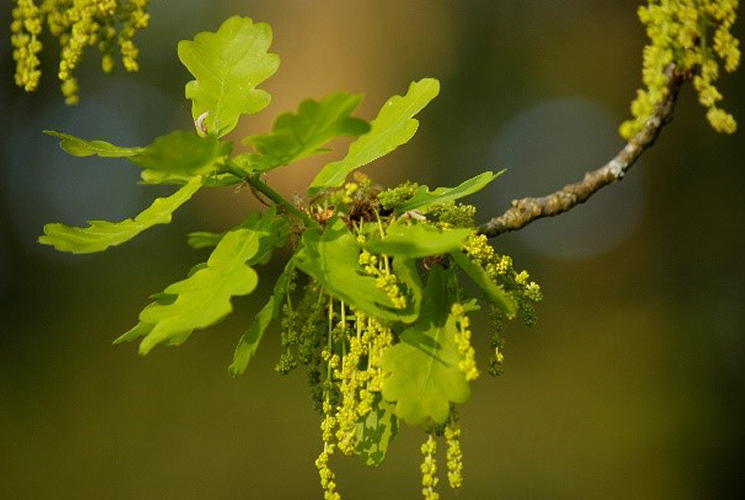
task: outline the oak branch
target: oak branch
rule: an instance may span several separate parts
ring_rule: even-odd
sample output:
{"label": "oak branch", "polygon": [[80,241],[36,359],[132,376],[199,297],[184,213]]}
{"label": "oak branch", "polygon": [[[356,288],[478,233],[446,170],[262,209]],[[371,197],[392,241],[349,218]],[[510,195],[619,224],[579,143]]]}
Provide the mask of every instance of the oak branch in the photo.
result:
{"label": "oak branch", "polygon": [[479,227],[479,233],[493,238],[505,232],[518,230],[537,219],[559,215],[586,201],[596,192],[606,186],[622,179],[646,149],[653,145],[663,127],[672,120],[674,108],[681,85],[691,75],[675,73],[674,65],[666,67],[668,93],[657,106],[655,112],[646,121],[643,129],[628,141],[625,147],[603,166],[593,171],[586,173],[582,181],[568,185],[560,190],[546,196],[536,198],[530,197],[514,200],[508,210]]}

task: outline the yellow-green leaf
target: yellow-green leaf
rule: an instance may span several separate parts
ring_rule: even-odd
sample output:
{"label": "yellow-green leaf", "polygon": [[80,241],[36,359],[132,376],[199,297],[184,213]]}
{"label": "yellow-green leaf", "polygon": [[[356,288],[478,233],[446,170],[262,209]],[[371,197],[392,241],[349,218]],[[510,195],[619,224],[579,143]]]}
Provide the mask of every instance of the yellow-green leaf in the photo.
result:
{"label": "yellow-green leaf", "polygon": [[456,187],[450,188],[440,187],[432,191],[426,186],[420,186],[411,198],[396,208],[396,212],[403,212],[418,209],[422,209],[433,203],[442,203],[459,199],[475,193],[481,190],[504,172],[505,169],[495,174],[490,171],[484,172],[463,182]]}
{"label": "yellow-green leaf", "polygon": [[256,272],[246,262],[256,255],[260,247],[260,239],[269,235],[269,233],[242,228],[229,231],[222,239],[212,253],[205,268],[201,269],[186,279],[168,286],[163,293],[177,296],[176,300],[169,304],[152,303],[140,313],[140,322],[154,326],[151,331],[145,336],[140,345],[140,352],[145,355],[158,343],[172,343],[174,337],[181,340],[184,334],[216,323],[232,311],[231,297],[252,293],[259,282]]}
{"label": "yellow-green leaf", "polygon": [[144,148],[136,147],[122,147],[116,146],[106,141],[98,140],[94,140],[90,141],[67,134],[49,130],[45,130],[43,133],[60,139],[60,145],[62,149],[72,156],[80,157],[84,157],[96,155],[102,157],[114,158],[115,157],[131,157],[141,152]]}
{"label": "yellow-green leaf", "polygon": [[357,423],[358,444],[355,451],[368,466],[379,466],[385,458],[389,444],[397,436],[399,428],[398,420],[394,412],[394,406],[383,399],[379,393],[374,393],[373,408],[363,420]]}
{"label": "yellow-green leaf", "polygon": [[323,146],[332,139],[343,136],[358,136],[370,131],[370,126],[366,121],[350,116],[362,99],[362,94],[349,94],[345,92],[335,92],[318,101],[308,99],[301,103],[297,113],[286,113],[279,116],[273,125],[271,134],[247,137],[243,143],[254,148],[254,153],[235,158],[239,163],[245,163],[244,167],[251,170],[266,171],[327,151]]}
{"label": "yellow-green leaf", "polygon": [[257,314],[246,332],[242,335],[234,354],[233,361],[229,367],[229,372],[231,376],[237,376],[244,373],[251,359],[255,353],[262,338],[271,321],[277,318],[284,302],[286,291],[295,265],[290,261],[283,272],[276,281],[272,295],[269,300],[265,305]]}
{"label": "yellow-green leaf", "polygon": [[315,178],[309,188],[309,194],[313,196],[323,189],[338,187],[343,184],[348,174],[361,167],[389,153],[410,140],[418,129],[418,120],[412,118],[418,113],[439,93],[439,83],[436,79],[426,78],[411,84],[406,96],[393,96],[384,104],[375,120],[371,124],[371,131],[360,137],[351,145],[348,153],[344,159],[326,165]]}
{"label": "yellow-green leaf", "polygon": [[215,136],[201,137],[192,131],[175,131],[163,136],[156,138],[151,145],[141,149],[139,153],[129,158],[129,160],[143,167],[142,178],[150,183],[184,183],[196,175],[205,175],[214,171],[217,167],[218,160],[226,157],[232,149],[232,143],[219,141]]}
{"label": "yellow-green leaf", "polygon": [[517,312],[517,307],[513,299],[495,283],[491,279],[486,271],[479,265],[470,260],[464,253],[458,250],[450,253],[455,262],[475,284],[479,286],[488,300],[501,309],[509,319],[514,318]]}
{"label": "yellow-green leaf", "polygon": [[192,114],[194,119],[203,130],[210,134],[221,136],[231,131],[237,124],[239,117],[244,114],[254,114],[267,106],[271,99],[268,93],[255,87],[275,73],[279,65],[279,56],[267,52],[272,40],[272,29],[265,23],[254,24],[250,18],[234,16],[222,23],[217,32],[203,32],[196,35],[193,41],[183,39],[178,45],[178,57],[196,79],[187,83],[185,91],[187,98],[192,100]]}
{"label": "yellow-green leaf", "polygon": [[430,421],[440,424],[445,422],[449,414],[451,403],[464,403],[470,396],[470,389],[464,374],[458,367],[460,355],[453,336],[457,331],[454,317],[449,312],[454,301],[446,286],[447,275],[441,266],[437,265],[432,268],[425,290],[419,321],[401,333],[400,342],[385,351],[381,360],[381,366],[388,375],[383,384],[382,395],[387,401],[395,402],[395,414],[409,425],[417,425]]}
{"label": "yellow-green leaf", "polygon": [[419,258],[447,253],[458,250],[471,232],[468,228],[456,228],[449,230],[442,230],[427,224],[416,224],[407,225],[404,221],[391,226],[382,239],[372,240],[365,244],[364,248],[373,253],[413,258]]}
{"label": "yellow-green leaf", "polygon": [[133,238],[143,231],[157,224],[167,224],[171,222],[173,212],[179,207],[190,199],[193,194],[202,186],[202,177],[198,176],[193,178],[171,196],[164,198],[158,198],[146,209],[133,219],[127,219],[118,223],[96,220],[88,221],[90,226],[85,228],[68,226],[58,223],[45,224],[44,229],[44,235],[38,238],[40,243],[54,246],[57,250],[75,253],[90,253],[102,251],[112,246],[118,245]]}
{"label": "yellow-green leaf", "polygon": [[332,219],[323,231],[316,227],[308,228],[303,235],[302,246],[293,258],[298,269],[314,278],[326,288],[332,295],[365,313],[378,318],[393,320],[401,320],[412,312],[408,310],[397,310],[385,292],[377,286],[375,277],[365,275],[359,261],[360,247],[354,236],[340,219]]}

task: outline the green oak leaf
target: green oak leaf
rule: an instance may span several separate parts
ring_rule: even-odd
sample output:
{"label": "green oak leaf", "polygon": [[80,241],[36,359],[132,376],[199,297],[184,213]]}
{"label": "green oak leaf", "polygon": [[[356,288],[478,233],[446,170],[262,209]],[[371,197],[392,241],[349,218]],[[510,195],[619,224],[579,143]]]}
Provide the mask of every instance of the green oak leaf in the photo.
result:
{"label": "green oak leaf", "polygon": [[389,153],[410,140],[418,129],[418,121],[413,117],[427,105],[439,92],[439,82],[431,78],[426,78],[411,84],[405,96],[393,96],[384,104],[375,120],[371,124],[371,130],[359,138],[350,146],[348,154],[341,160],[326,165],[315,178],[309,188],[309,194],[313,196],[323,189],[341,186],[349,173]]}
{"label": "green oak leaf", "polygon": [[60,145],[62,149],[72,156],[80,157],[84,157],[96,155],[100,157],[112,158],[119,157],[130,157],[138,154],[144,149],[139,147],[122,147],[116,146],[108,142],[100,140],[94,140],[90,141],[67,134],[49,130],[44,130],[43,133],[60,139]]}
{"label": "green oak leaf", "polygon": [[270,323],[278,317],[286,296],[287,287],[289,283],[295,265],[290,261],[283,272],[276,281],[272,295],[268,301],[264,306],[256,315],[253,321],[247,330],[241,337],[235,351],[233,361],[229,367],[229,374],[234,377],[244,373],[251,359],[255,353],[262,338]]}
{"label": "green oak leaf", "polygon": [[146,209],[133,219],[127,219],[118,223],[96,220],[89,221],[89,227],[72,227],[57,223],[45,224],[44,229],[44,235],[38,238],[39,243],[54,246],[57,250],[75,253],[90,253],[102,251],[112,246],[118,245],[133,238],[143,231],[157,224],[167,224],[171,222],[173,212],[179,207],[190,199],[195,192],[202,186],[202,177],[198,176],[193,178],[171,196],[164,198],[158,198]]}
{"label": "green oak leaf", "polygon": [[199,232],[193,232],[188,234],[188,243],[193,249],[211,248],[216,246],[223,237],[225,233]]}
{"label": "green oak leaf", "polygon": [[397,222],[390,227],[382,239],[371,240],[364,245],[365,249],[373,253],[405,257],[414,259],[447,253],[460,249],[462,245],[471,232],[469,228],[457,228],[449,230],[442,230],[428,224],[414,224],[408,225],[404,222]]}
{"label": "green oak leaf", "polygon": [[[144,323],[139,321],[134,327],[114,340],[114,344],[133,341],[141,337],[147,336],[153,329],[153,325]],[[191,334],[191,330],[187,333]]]}
{"label": "green oak leaf", "polygon": [[156,138],[151,145],[143,147],[119,147],[105,141],[96,140],[90,141],[75,137],[71,135],[52,131],[43,131],[48,135],[61,139],[60,146],[71,155],[81,157],[96,155],[102,157],[123,157],[143,167],[141,178],[145,184],[185,184],[196,175],[213,173],[203,180],[203,186],[225,186],[239,184],[243,179],[228,173],[213,174],[220,160],[225,159],[232,149],[232,143],[221,143],[215,136],[202,137],[191,131],[178,131]]}
{"label": "green oak leaf", "polygon": [[[257,224],[262,224],[263,229],[269,232],[273,232],[274,239],[268,239],[262,240],[262,246],[265,250],[260,251],[259,256],[269,252],[273,246],[280,246],[284,244],[284,239],[287,234],[287,228],[290,222],[285,218],[271,218],[276,216],[276,207],[272,206],[269,210],[268,215],[259,221],[260,212],[253,212],[241,223],[239,227],[252,228],[257,228]],[[202,231],[189,233],[188,238],[188,243],[193,249],[198,249],[215,247],[227,232],[217,233]],[[259,259],[253,263],[264,263]]]}
{"label": "green oak leaf", "polygon": [[140,322],[153,326],[151,330],[143,339],[140,345],[140,354],[146,354],[158,343],[174,343],[175,338],[180,344],[193,330],[207,327],[220,321],[232,311],[231,297],[235,296],[246,295],[252,292],[258,284],[258,274],[246,263],[260,251],[260,239],[269,236],[267,232],[242,228],[238,228],[227,232],[210,256],[205,267],[185,279],[167,287],[163,293],[177,296],[176,300],[169,304],[151,303],[140,314]]}
{"label": "green oak leaf", "polygon": [[232,143],[221,143],[216,136],[201,137],[192,131],[175,131],[163,136],[156,138],[152,144],[144,148],[136,155],[132,156],[129,160],[143,167],[142,178],[150,183],[159,182],[186,182],[196,175],[202,175],[211,173],[216,169],[218,160],[225,158],[232,151]]}
{"label": "green oak leaf", "polygon": [[314,278],[326,288],[335,297],[369,315],[388,320],[401,320],[410,312],[406,310],[396,310],[385,292],[376,286],[374,277],[365,275],[359,262],[360,246],[355,237],[340,219],[334,217],[323,230],[317,227],[308,228],[302,236],[302,245],[293,258],[298,269]]}
{"label": "green oak leaf", "polygon": [[332,139],[343,136],[357,136],[367,133],[371,127],[366,121],[350,116],[362,100],[363,94],[351,94],[344,92],[335,92],[318,101],[306,100],[301,103],[297,114],[287,113],[280,115],[274,123],[271,134],[247,137],[243,143],[254,148],[255,152],[234,159],[240,163],[245,163],[250,169],[265,172],[277,167],[287,165],[298,160],[327,151],[323,146]]}
{"label": "green oak leaf", "polygon": [[495,174],[490,171],[484,172],[463,182],[456,187],[450,188],[440,187],[432,191],[426,186],[420,186],[413,196],[408,200],[395,208],[398,213],[417,209],[421,209],[433,203],[442,203],[459,199],[475,193],[481,190],[504,172],[505,169]]}
{"label": "green oak leaf", "polygon": [[399,428],[398,420],[394,412],[394,406],[383,399],[379,393],[374,393],[373,408],[362,421],[357,423],[357,429],[358,443],[355,451],[368,466],[379,466],[385,458],[389,444],[397,436]]}
{"label": "green oak leaf", "polygon": [[479,286],[489,301],[499,307],[506,315],[510,319],[514,318],[517,311],[517,307],[513,299],[495,283],[491,279],[486,271],[479,265],[475,263],[461,251],[453,251],[450,254],[455,262],[475,284]]}
{"label": "green oak leaf", "polygon": [[250,18],[234,16],[222,23],[217,32],[203,32],[196,35],[193,41],[183,40],[178,43],[178,57],[196,79],[187,83],[185,91],[186,97],[192,100],[192,114],[196,124],[208,133],[223,137],[237,125],[240,115],[256,113],[267,106],[272,98],[268,93],[255,87],[275,73],[279,65],[279,56],[267,52],[272,40],[272,29],[265,23],[254,24]]}
{"label": "green oak leaf", "polygon": [[[259,241],[259,247],[253,256],[246,261],[246,265],[251,266],[268,262],[273,247],[284,245],[286,238],[288,225],[287,220],[276,218],[276,207],[271,207],[264,216],[257,211],[251,213],[236,229],[243,228],[263,234]],[[147,337],[156,325],[140,321],[137,325],[114,341],[115,344],[135,340],[141,337]],[[155,301],[144,309],[157,305],[166,306],[173,304],[180,295],[165,292],[160,292],[150,296]],[[195,328],[189,328],[180,333],[171,335],[165,342],[169,345],[179,345],[189,338]],[[190,278],[197,273],[210,267],[209,261],[195,265],[189,271],[186,277]],[[216,236],[220,236],[213,246],[217,246],[228,232]]]}
{"label": "green oak leaf", "polygon": [[447,420],[451,403],[464,403],[470,396],[470,389],[463,373],[457,366],[461,356],[453,338],[458,329],[450,312],[454,300],[446,286],[447,275],[441,266],[437,265],[432,268],[425,290],[419,321],[400,334],[400,342],[385,351],[381,360],[381,366],[388,375],[383,384],[382,395],[387,401],[395,402],[395,414],[409,425],[418,425],[430,420],[441,425]]}

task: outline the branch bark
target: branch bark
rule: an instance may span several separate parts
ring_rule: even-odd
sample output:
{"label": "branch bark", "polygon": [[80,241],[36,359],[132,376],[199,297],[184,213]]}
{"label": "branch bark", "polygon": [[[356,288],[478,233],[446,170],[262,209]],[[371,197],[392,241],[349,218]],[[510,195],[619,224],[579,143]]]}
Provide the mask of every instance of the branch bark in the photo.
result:
{"label": "branch bark", "polygon": [[511,206],[508,210],[479,227],[479,233],[491,238],[506,232],[519,230],[537,219],[559,215],[586,201],[595,193],[604,187],[622,179],[646,149],[653,145],[663,127],[672,120],[674,108],[681,85],[689,76],[675,72],[675,66],[671,65],[666,68],[668,92],[645,123],[643,129],[628,141],[625,147],[603,166],[593,171],[586,173],[582,181],[568,185],[556,192],[539,198],[528,197],[512,201]]}

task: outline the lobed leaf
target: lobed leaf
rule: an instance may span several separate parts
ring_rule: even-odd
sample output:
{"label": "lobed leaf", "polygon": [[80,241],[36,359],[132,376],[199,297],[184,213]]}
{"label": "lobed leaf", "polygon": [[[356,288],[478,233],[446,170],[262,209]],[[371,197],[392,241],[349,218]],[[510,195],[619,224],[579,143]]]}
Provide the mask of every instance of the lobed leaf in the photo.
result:
{"label": "lobed leaf", "polygon": [[377,287],[375,278],[365,275],[359,263],[360,246],[355,237],[339,218],[330,220],[324,231],[317,227],[308,228],[303,235],[302,245],[293,258],[298,269],[314,278],[326,288],[330,294],[365,313],[379,318],[391,320],[402,320],[409,312],[405,310],[396,310],[388,296],[382,289]]}
{"label": "lobed leaf", "polygon": [[449,230],[442,230],[428,224],[416,224],[396,223],[388,229],[385,236],[381,239],[368,241],[363,247],[373,253],[404,257],[413,259],[448,253],[460,249],[472,230],[465,228],[457,228]]}
{"label": "lobed leaf", "polygon": [[[265,262],[268,258],[272,247],[283,244],[286,234],[287,224],[281,222],[277,225],[276,210],[273,206],[262,219],[260,212],[252,212],[239,227],[253,228],[258,231],[274,231],[270,235],[260,240],[259,249],[254,257],[247,261],[247,266]],[[131,341],[147,336],[153,329],[155,325],[141,322],[121,336],[114,340],[114,344]],[[169,305],[174,303],[179,295],[164,292],[160,292],[150,296],[154,301],[149,307],[156,304],[163,305]],[[169,345],[178,345],[185,342],[194,330],[190,329],[177,335],[173,335],[165,342]],[[209,267],[208,263],[204,262],[194,266],[187,272],[187,277],[191,277],[198,272]],[[217,241],[213,241],[211,246],[216,246],[227,232],[222,234],[204,233],[217,237]]]}
{"label": "lobed leaf", "polygon": [[232,151],[232,143],[221,143],[216,136],[201,137],[192,131],[175,131],[163,136],[156,138],[152,144],[144,148],[136,155],[132,156],[129,160],[143,167],[142,178],[150,183],[159,182],[187,182],[191,178],[197,175],[205,175],[215,171],[218,165],[218,160],[225,158]]}
{"label": "lobed leaf", "polygon": [[68,226],[57,223],[45,224],[44,229],[44,235],[38,238],[39,243],[54,246],[57,250],[75,253],[89,253],[102,251],[112,246],[118,245],[133,238],[143,231],[157,224],[167,224],[171,222],[173,212],[192,197],[195,192],[202,186],[202,178],[198,176],[193,178],[171,196],[164,198],[158,198],[146,209],[133,219],[126,219],[118,223],[96,220],[88,221],[90,226],[85,228]]}
{"label": "lobed leaf", "polygon": [[[207,174],[215,171],[219,161],[227,157],[233,148],[232,143],[223,143],[213,136],[202,137],[191,131],[176,131],[157,138],[148,146],[127,148],[116,146],[108,142],[97,140],[89,141],[67,134],[51,131],[43,131],[48,135],[61,139],[60,146],[71,155],[81,157],[96,155],[102,157],[123,157],[143,167],[141,177],[144,182],[150,184],[185,184],[196,175]],[[204,179],[203,185],[210,186],[233,185],[243,180],[233,175],[224,173],[217,175],[212,175]]]}
{"label": "lobed leaf", "polygon": [[138,154],[144,149],[139,147],[122,147],[116,146],[108,142],[100,140],[94,140],[90,141],[67,134],[49,130],[44,130],[43,133],[60,139],[60,145],[62,149],[72,156],[80,157],[84,157],[96,155],[100,157],[105,157],[109,158],[118,157],[130,157]]}
{"label": "lobed leaf", "polygon": [[[214,249],[206,264],[196,266],[186,279],[168,286],[163,293],[156,295],[156,301],[144,308],[139,317],[141,322],[152,327],[145,335],[140,345],[140,354],[147,354],[155,345],[162,343],[177,345],[186,340],[193,330],[207,327],[220,321],[232,311],[231,297],[250,294],[258,284],[258,276],[250,266],[267,261],[272,248],[284,240],[286,233],[286,225],[275,225],[276,209],[272,208],[263,217],[257,212],[252,213],[241,225],[227,232]],[[147,331],[142,327],[139,332]]]}
{"label": "lobed leaf", "polygon": [[289,113],[280,115],[274,123],[271,134],[254,136],[244,139],[243,143],[254,148],[255,152],[235,159],[240,162],[245,161],[250,169],[265,172],[277,167],[287,165],[298,160],[327,151],[321,147],[333,138],[344,136],[359,136],[369,131],[370,125],[362,119],[351,117],[351,113],[356,109],[362,99],[362,94],[349,94],[345,92],[335,92],[318,101],[310,100],[303,101],[300,105],[297,114]]}
{"label": "lobed leaf", "polygon": [[506,171],[503,170],[495,174],[490,171],[484,172],[463,182],[456,187],[450,188],[440,187],[431,192],[427,186],[420,186],[413,196],[395,209],[398,213],[417,209],[421,209],[433,203],[442,203],[459,199],[478,192]]}
{"label": "lobed leaf", "polygon": [[463,373],[458,367],[460,355],[454,339],[457,329],[450,311],[454,300],[446,285],[447,275],[441,266],[437,265],[432,268],[425,290],[419,321],[400,334],[400,342],[385,351],[381,360],[381,366],[388,375],[383,384],[382,395],[387,401],[395,402],[395,414],[409,425],[419,425],[429,420],[442,425],[448,418],[451,403],[464,403],[470,396],[470,388]]}
{"label": "lobed leaf", "polygon": [[222,23],[217,32],[203,32],[196,35],[193,41],[183,40],[178,43],[178,57],[196,79],[187,83],[185,91],[186,97],[192,100],[192,118],[211,135],[223,136],[237,126],[239,115],[256,113],[267,106],[271,99],[268,93],[255,87],[275,73],[279,65],[279,56],[267,52],[272,40],[272,29],[265,23],[254,24],[250,18],[234,16]]}
{"label": "lobed leaf", "polygon": [[426,78],[417,82],[413,82],[405,96],[393,96],[384,104],[378,115],[371,124],[371,130],[352,144],[346,157],[341,160],[326,165],[315,178],[309,188],[309,194],[313,196],[323,189],[341,186],[349,173],[389,153],[410,140],[418,129],[418,121],[413,117],[427,105],[439,92],[439,82],[431,78]]}
{"label": "lobed leaf", "polygon": [[165,293],[178,296],[175,301],[166,305],[155,303],[148,305],[140,315],[140,321],[152,326],[140,345],[140,354],[146,354],[157,344],[165,342],[173,344],[182,342],[194,329],[203,328],[219,321],[233,310],[230,300],[233,296],[250,294],[255,288],[259,281],[256,272],[246,265],[246,261],[255,254],[259,247],[259,240],[264,234],[245,229],[240,229],[229,232],[211,255],[206,268],[200,270],[191,276],[166,288]]}
{"label": "lobed leaf", "polygon": [[389,444],[397,436],[399,428],[398,420],[394,412],[394,406],[383,399],[379,393],[374,393],[373,408],[362,421],[357,423],[358,444],[355,451],[368,466],[378,466],[384,461]]}
{"label": "lobed leaf", "polygon": [[496,305],[505,313],[508,318],[514,318],[517,312],[517,306],[507,293],[494,283],[485,270],[479,265],[470,260],[462,251],[454,251],[450,254],[455,262],[477,286],[479,286],[489,301]]}
{"label": "lobed leaf", "polygon": [[278,278],[275,284],[272,295],[269,300],[265,305],[256,315],[248,329],[241,337],[234,353],[233,361],[229,367],[229,374],[234,377],[244,373],[251,359],[255,353],[262,338],[270,323],[278,317],[285,299],[287,290],[294,267],[293,261],[289,261],[283,272]]}

